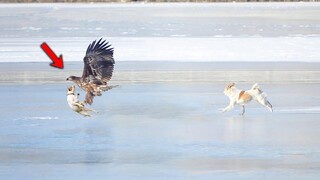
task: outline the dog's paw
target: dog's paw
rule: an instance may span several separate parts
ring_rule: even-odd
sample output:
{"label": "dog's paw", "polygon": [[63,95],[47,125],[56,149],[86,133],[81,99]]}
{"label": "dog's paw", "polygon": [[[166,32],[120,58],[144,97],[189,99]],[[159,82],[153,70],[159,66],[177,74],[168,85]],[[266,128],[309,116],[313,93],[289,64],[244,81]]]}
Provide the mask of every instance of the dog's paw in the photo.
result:
{"label": "dog's paw", "polygon": [[219,107],[218,112],[223,113],[225,112],[225,109],[221,108],[220,109]]}

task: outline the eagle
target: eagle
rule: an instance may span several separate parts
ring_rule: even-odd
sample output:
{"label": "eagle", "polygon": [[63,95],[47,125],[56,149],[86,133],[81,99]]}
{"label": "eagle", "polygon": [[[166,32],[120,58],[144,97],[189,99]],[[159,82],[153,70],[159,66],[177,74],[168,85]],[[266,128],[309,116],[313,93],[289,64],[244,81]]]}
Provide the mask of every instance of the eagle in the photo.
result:
{"label": "eagle", "polygon": [[81,77],[74,76],[70,76],[65,80],[72,81],[76,84],[82,89],[86,92],[84,103],[92,105],[94,96],[101,96],[103,91],[107,91],[117,86],[108,86],[107,84],[110,80],[112,76],[115,62],[113,56],[113,49],[107,41],[101,38],[92,42],[88,47],[86,51],[85,57],[83,59],[84,65],[83,72]]}

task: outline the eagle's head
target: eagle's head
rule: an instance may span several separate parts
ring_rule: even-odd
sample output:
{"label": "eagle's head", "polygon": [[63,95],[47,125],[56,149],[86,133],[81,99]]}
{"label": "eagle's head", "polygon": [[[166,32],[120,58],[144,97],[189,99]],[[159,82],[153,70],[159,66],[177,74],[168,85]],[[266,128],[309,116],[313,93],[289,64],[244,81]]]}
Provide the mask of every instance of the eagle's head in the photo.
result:
{"label": "eagle's head", "polygon": [[65,80],[68,81],[75,81],[79,79],[79,77],[74,76],[70,76]]}

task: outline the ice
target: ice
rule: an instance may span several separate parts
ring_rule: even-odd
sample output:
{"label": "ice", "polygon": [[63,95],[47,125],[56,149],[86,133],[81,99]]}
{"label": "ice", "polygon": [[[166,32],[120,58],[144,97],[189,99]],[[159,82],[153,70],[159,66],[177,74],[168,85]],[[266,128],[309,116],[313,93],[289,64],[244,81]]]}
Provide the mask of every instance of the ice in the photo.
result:
{"label": "ice", "polygon": [[[153,178],[158,177],[187,179],[188,177],[209,179],[213,176],[235,179],[240,175],[244,178],[268,177],[273,178],[314,178],[319,176],[320,161],[319,140],[319,115],[313,112],[319,112],[319,105],[313,100],[318,98],[319,86],[315,84],[259,84],[269,95],[269,99],[276,110],[272,113],[254,102],[247,107],[246,116],[239,116],[239,106],[226,114],[221,114],[218,109],[227,105],[229,99],[222,94],[224,84],[190,83],[183,84],[179,83],[145,83],[125,84],[96,98],[92,107],[100,112],[89,118],[85,118],[70,110],[65,99],[66,84],[1,85],[0,92],[4,103],[0,104],[1,113],[0,130],[0,178],[23,179],[40,179],[44,176],[57,179],[65,177],[69,179],[106,178]],[[238,83],[239,88],[249,88],[252,84]],[[296,111],[300,109],[306,109],[294,114],[288,110]]]}
{"label": "ice", "polygon": [[43,117],[26,117],[19,119],[14,119],[17,120],[46,120],[59,119],[59,118],[55,116],[56,117],[45,116],[41,116]]}
{"label": "ice", "polygon": [[311,113],[320,114],[320,107],[313,106],[311,107],[303,107],[297,108],[283,109],[279,109],[279,112],[288,113]]}
{"label": "ice", "polygon": [[[126,4],[118,3],[53,3],[25,4],[0,4],[0,179],[200,179],[317,179],[320,175],[319,107],[320,75],[320,3],[130,3]],[[73,75],[81,76],[86,48],[92,41],[102,37],[106,38],[112,45],[116,62],[114,73],[109,85],[121,85],[95,98],[91,108],[100,112],[87,119],[72,111],[66,103],[66,90],[70,83],[65,81],[66,77]],[[227,82],[235,82],[239,89],[247,89],[257,82],[267,95],[274,108],[273,114],[253,101],[247,106],[245,116],[239,116],[239,106],[222,115],[219,110],[227,105],[229,100],[222,92]],[[50,61],[39,45],[46,41],[57,55],[63,54],[65,65],[63,71],[49,66]],[[85,93],[78,88],[82,100]]]}
{"label": "ice", "polygon": [[[172,61],[191,61],[198,62],[207,61],[211,62],[226,61],[248,61],[273,62],[277,61],[294,62],[319,62],[320,56],[319,51],[320,37],[272,37],[267,38],[255,37],[246,38],[238,37],[233,37],[226,35],[216,37],[200,38],[190,38],[179,35],[182,37],[155,37],[151,38],[147,37],[130,38],[118,37],[110,37],[106,39],[112,44],[115,49],[115,58],[119,61],[157,61],[161,60]],[[44,40],[40,38],[20,38],[7,43],[7,39],[0,39],[0,45],[1,49],[0,58],[0,62],[43,62],[48,61],[47,56],[43,53],[39,47]],[[69,39],[59,38],[49,38],[45,41],[58,53],[64,55],[64,61],[82,61],[87,46],[94,40],[101,37],[94,38],[73,38]]]}
{"label": "ice", "polygon": [[[319,62],[320,42],[320,21],[319,17],[320,9],[319,3],[263,3],[259,4],[249,3],[196,4],[192,3],[148,4],[92,4],[0,4],[0,35],[0,62],[30,62],[47,61],[46,57],[38,47],[44,40],[54,47],[56,51],[64,55],[66,61],[81,61],[86,48],[90,42],[102,36],[114,44],[116,61],[134,61],[138,60],[147,61],[163,60],[172,61],[266,61],[270,62],[283,61]],[[27,55],[19,52],[28,51]],[[24,44],[29,41],[32,44]]]}

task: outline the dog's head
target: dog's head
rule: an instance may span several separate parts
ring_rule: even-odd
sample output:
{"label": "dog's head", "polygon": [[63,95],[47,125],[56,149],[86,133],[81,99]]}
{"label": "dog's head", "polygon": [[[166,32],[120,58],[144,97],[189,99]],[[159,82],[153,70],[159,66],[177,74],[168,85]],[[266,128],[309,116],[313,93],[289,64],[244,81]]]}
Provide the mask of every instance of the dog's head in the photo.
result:
{"label": "dog's head", "polygon": [[232,91],[233,87],[234,89],[235,83],[233,82],[229,83],[228,83],[224,89],[224,94],[228,96],[229,96]]}
{"label": "dog's head", "polygon": [[67,91],[67,95],[72,94],[74,94],[75,88],[75,86],[73,85],[69,87],[68,87]]}

